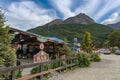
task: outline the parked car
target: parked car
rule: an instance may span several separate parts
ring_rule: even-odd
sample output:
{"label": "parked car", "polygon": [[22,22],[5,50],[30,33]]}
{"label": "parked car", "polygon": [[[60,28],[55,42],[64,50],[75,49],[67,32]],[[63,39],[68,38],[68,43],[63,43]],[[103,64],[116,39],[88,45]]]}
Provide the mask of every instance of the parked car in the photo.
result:
{"label": "parked car", "polygon": [[99,53],[108,54],[110,54],[112,52],[108,49],[99,49]]}
{"label": "parked car", "polygon": [[120,55],[120,50],[115,50],[115,54]]}

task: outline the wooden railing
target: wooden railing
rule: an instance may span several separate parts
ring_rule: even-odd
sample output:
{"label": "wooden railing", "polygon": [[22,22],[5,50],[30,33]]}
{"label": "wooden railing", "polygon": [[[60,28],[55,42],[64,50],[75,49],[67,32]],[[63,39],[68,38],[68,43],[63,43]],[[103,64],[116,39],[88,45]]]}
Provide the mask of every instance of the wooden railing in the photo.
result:
{"label": "wooden railing", "polygon": [[[68,58],[66,59],[52,60],[44,62],[37,63],[33,63],[24,65],[16,66],[11,67],[3,68],[0,69],[0,74],[3,73],[11,72],[11,79],[9,80],[15,80],[15,71],[18,70],[22,69],[27,68],[38,66],[40,66],[40,71],[41,69],[40,73],[32,74],[27,75],[22,77],[23,78],[16,79],[19,80],[26,80],[31,79],[35,77],[38,77],[39,75],[40,79],[41,80],[43,79],[43,75],[51,72],[59,70],[64,69],[68,67],[73,67],[71,66],[77,65],[73,63],[73,60],[78,58]],[[59,66],[57,68],[46,70],[48,71],[44,71],[44,69],[43,69],[45,64],[51,64],[56,62],[59,62]],[[64,61],[69,62],[65,65],[62,65],[62,61],[63,63]]]}

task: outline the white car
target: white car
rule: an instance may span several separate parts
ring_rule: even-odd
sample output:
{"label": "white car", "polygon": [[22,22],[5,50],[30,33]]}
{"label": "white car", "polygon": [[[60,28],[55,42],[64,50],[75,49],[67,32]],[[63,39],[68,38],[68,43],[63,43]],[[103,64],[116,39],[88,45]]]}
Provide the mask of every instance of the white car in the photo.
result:
{"label": "white car", "polygon": [[115,54],[116,54],[120,55],[120,50],[115,50]]}
{"label": "white car", "polygon": [[99,49],[99,53],[110,54],[111,53],[109,49]]}

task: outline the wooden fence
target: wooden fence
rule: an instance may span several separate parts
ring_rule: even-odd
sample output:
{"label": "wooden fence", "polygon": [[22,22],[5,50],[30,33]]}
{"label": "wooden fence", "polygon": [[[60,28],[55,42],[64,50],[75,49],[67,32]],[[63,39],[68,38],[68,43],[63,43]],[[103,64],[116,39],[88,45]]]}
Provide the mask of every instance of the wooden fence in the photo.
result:
{"label": "wooden fence", "polygon": [[[31,79],[35,77],[38,77],[39,75],[40,80],[44,79],[43,78],[43,75],[46,74],[50,73],[51,72],[56,71],[67,68],[67,67],[71,67],[77,64],[73,63],[73,60],[78,58],[68,58],[66,59],[52,60],[44,62],[38,63],[33,63],[24,65],[16,66],[9,67],[5,68],[1,68],[0,71],[0,75],[2,73],[11,72],[11,79],[9,80],[26,80]],[[15,79],[15,71],[18,70],[32,67],[37,67],[35,66],[40,66],[40,70],[42,70],[38,73],[34,74],[30,74],[22,77],[23,78]],[[48,71],[44,71],[43,67],[44,69],[44,65],[49,64],[56,63],[54,62],[59,62],[59,66],[57,68],[46,70]],[[66,62],[64,61],[69,62],[65,65],[62,65],[62,62]]]}

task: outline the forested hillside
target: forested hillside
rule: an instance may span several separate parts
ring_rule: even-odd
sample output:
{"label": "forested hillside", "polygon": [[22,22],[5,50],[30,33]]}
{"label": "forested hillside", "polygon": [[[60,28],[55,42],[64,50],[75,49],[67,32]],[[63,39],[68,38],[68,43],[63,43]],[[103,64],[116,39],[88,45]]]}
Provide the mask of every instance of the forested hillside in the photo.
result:
{"label": "forested hillside", "polygon": [[45,36],[55,36],[64,40],[66,40],[70,42],[73,42],[73,38],[78,38],[78,41],[81,42],[82,42],[82,39],[85,32],[86,31],[90,32],[94,43],[97,47],[103,46],[102,45],[107,38],[109,34],[114,30],[106,26],[99,24],[94,23],[96,24],[94,24],[87,24],[89,25],[81,24],[65,24],[53,25],[45,26],[41,26],[28,30],[30,32],[38,34]]}

